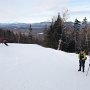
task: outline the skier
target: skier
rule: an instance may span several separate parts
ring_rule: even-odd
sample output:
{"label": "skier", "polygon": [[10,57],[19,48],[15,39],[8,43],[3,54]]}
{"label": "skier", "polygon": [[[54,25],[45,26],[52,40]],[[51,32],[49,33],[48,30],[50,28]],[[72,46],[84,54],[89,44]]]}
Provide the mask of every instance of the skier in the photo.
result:
{"label": "skier", "polygon": [[7,41],[8,40],[3,40],[3,43],[7,46],[8,46]]}
{"label": "skier", "polygon": [[83,51],[81,50],[79,54],[79,70],[77,71],[81,71],[81,66],[83,70],[84,73],[85,63],[86,58],[87,59],[85,51]]}

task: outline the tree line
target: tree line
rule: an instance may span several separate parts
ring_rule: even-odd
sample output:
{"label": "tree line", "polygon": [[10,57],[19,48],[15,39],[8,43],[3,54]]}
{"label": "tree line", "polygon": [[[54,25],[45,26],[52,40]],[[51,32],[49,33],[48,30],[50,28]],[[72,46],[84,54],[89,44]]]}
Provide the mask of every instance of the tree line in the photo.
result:
{"label": "tree line", "polygon": [[29,43],[27,44],[35,43],[35,41],[33,37],[32,38],[31,30],[32,32],[31,24],[27,34],[17,31],[17,32],[13,30],[0,29],[0,39],[6,39],[8,41],[6,42],[13,43]]}
{"label": "tree line", "polygon": [[46,24],[45,29],[42,35],[38,35],[38,37],[32,34],[32,30],[33,30],[31,25],[30,23],[30,27],[27,34],[20,32],[15,32],[13,31],[0,29],[0,38],[3,37],[7,39],[9,43],[22,43],[33,44],[33,43],[42,45],[43,46],[56,49],[61,50],[68,52],[77,52],[82,49],[88,51],[86,52],[90,51],[90,32],[88,24],[87,18],[85,17],[82,22],[77,19],[76,18],[72,26],[68,25],[65,24],[69,22],[66,22],[65,20],[65,16],[64,18],[60,16],[60,15],[59,13],[57,17],[54,21],[53,18],[51,24],[48,28]]}
{"label": "tree line", "polygon": [[62,19],[59,13],[58,16],[56,20],[56,21],[53,22],[53,19],[51,25],[45,32],[44,35],[45,39],[44,37],[45,42],[45,46],[48,47],[56,49],[58,49],[68,52],[78,52],[80,50],[86,50],[88,53],[90,50],[90,32],[88,24],[87,18],[85,17],[82,22],[77,19],[75,19],[75,21],[72,26],[72,27],[68,25],[65,25],[66,22],[64,22],[63,17]]}

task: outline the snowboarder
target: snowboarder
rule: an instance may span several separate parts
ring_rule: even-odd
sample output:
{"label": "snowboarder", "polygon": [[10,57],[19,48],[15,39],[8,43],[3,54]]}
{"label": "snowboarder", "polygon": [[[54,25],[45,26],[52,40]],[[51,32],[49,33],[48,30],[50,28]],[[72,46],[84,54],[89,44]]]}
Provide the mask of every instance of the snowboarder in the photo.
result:
{"label": "snowboarder", "polygon": [[77,71],[81,71],[81,66],[83,70],[84,73],[85,63],[86,58],[87,59],[85,51],[83,51],[81,50],[79,54],[79,70]]}

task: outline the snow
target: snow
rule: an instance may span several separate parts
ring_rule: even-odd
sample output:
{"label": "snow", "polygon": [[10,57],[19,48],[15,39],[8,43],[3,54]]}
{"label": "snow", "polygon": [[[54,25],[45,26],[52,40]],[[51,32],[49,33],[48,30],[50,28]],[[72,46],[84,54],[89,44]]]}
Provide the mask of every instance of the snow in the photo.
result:
{"label": "snow", "polygon": [[79,65],[78,59],[78,55],[73,53],[68,53],[58,50],[51,49],[49,48],[45,48],[35,44],[9,44],[9,46],[5,46],[4,44],[0,44],[0,90],[90,90],[90,70],[87,77],[86,75],[88,68],[89,60],[89,56],[88,59],[86,62],[85,72],[78,72],[78,63]]}

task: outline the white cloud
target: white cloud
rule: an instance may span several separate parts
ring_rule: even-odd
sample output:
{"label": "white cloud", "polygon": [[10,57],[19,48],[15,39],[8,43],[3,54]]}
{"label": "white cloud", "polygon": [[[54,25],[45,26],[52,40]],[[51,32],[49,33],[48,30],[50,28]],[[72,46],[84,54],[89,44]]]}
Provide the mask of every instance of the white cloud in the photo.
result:
{"label": "white cloud", "polygon": [[83,7],[79,6],[77,7],[71,8],[70,12],[71,10],[71,13],[78,13],[76,14],[80,13],[83,14],[88,13],[89,15],[90,11],[90,7],[86,6],[81,6]]}
{"label": "white cloud", "polygon": [[70,12],[70,16],[69,20],[72,21],[74,21],[76,18],[81,21],[85,18],[83,17],[87,17],[88,21],[90,21],[90,7],[87,5],[81,5],[83,6],[78,6],[71,8],[69,12]]}
{"label": "white cloud", "polygon": [[58,10],[62,8],[62,7],[66,7],[64,6],[71,0],[38,0],[38,2],[37,6],[34,7],[33,10],[40,11],[44,12],[45,11]]}
{"label": "white cloud", "polygon": [[59,12],[62,11],[62,7],[63,8],[72,0],[9,0],[5,1],[7,0],[1,0],[3,1],[0,0],[1,1],[0,4],[0,13],[1,11],[0,17],[0,21],[10,21],[8,22],[13,21],[18,21],[16,20],[24,21],[24,20],[28,22],[30,20],[35,21],[36,18],[36,21],[42,20],[41,21],[46,19],[47,21],[50,17],[50,19]]}
{"label": "white cloud", "polygon": [[[71,17],[75,17],[76,18],[82,16],[82,17],[86,16],[86,17],[88,16],[89,18],[90,11],[90,7],[88,2],[84,2],[86,3],[80,1],[80,2],[76,0],[8,0],[6,1],[7,0],[2,0],[2,1],[0,0],[1,2],[0,3],[0,10],[1,14],[0,15],[0,20],[2,21],[6,21],[4,20],[8,21],[13,20],[11,21],[15,20],[14,21],[20,20],[18,21],[24,21],[24,19],[26,23],[26,21],[29,22],[29,20],[33,22],[34,21],[36,20],[37,21],[41,20],[40,21],[47,19],[46,20],[50,19],[54,16],[56,16],[59,11],[60,13],[64,10],[62,9],[69,9],[69,14],[70,12]],[[74,1],[74,3],[72,2]]]}

